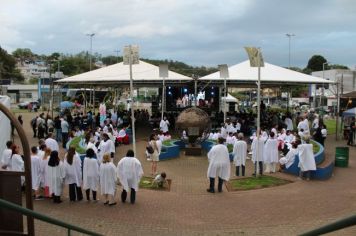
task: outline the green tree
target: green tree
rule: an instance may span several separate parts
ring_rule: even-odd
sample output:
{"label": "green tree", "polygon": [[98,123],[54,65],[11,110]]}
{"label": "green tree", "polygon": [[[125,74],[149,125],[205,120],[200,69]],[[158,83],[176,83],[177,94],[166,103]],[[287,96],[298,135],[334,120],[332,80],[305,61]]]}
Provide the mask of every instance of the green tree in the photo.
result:
{"label": "green tree", "polygon": [[328,64],[327,69],[350,69],[348,67],[343,65],[337,64],[332,64],[330,65],[329,66]]}
{"label": "green tree", "polygon": [[32,49],[26,48],[17,48],[12,54],[15,58],[19,60],[22,65],[26,61],[33,61],[37,59],[38,57],[39,56],[35,54],[30,50]]}
{"label": "green tree", "polygon": [[14,57],[7,53],[8,52],[0,47],[0,79],[11,80],[15,82],[20,82],[24,80],[24,78],[20,72],[16,67],[16,60]]}
{"label": "green tree", "polygon": [[311,72],[318,71],[322,71],[323,69],[323,63],[327,62],[327,61],[323,56],[319,55],[313,55],[309,60],[306,68],[310,70]]}
{"label": "green tree", "polygon": [[122,57],[112,56],[114,55],[110,55],[108,56],[102,57],[101,60],[104,64],[108,66],[109,65],[115,64],[123,61]]}

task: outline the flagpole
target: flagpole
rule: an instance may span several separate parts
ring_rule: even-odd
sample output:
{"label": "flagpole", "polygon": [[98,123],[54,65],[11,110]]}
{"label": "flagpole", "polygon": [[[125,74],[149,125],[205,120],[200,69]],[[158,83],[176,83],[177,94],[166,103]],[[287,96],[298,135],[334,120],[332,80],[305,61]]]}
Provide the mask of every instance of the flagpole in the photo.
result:
{"label": "flagpole", "polygon": [[259,172],[259,151],[260,129],[260,88],[260,78],[261,70],[260,72],[261,66],[261,64],[259,59],[260,57],[260,49],[259,47],[257,53],[258,63],[258,81],[257,85],[258,89],[257,94],[257,144],[256,149],[257,153],[256,170],[256,177],[258,176]]}

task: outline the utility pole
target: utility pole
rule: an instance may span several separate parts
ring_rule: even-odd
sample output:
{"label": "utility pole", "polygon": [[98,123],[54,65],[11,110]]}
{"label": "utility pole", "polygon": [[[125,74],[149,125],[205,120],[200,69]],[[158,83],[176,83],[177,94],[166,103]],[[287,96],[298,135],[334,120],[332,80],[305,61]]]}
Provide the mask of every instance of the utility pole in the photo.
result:
{"label": "utility pole", "polygon": [[117,60],[117,64],[119,61],[119,54],[120,50],[114,50],[115,54],[116,52]]}
{"label": "utility pole", "polygon": [[92,69],[92,39],[94,35],[95,37],[95,33],[90,33],[92,34],[85,34],[90,37],[90,53],[89,58],[90,68],[90,72]]}

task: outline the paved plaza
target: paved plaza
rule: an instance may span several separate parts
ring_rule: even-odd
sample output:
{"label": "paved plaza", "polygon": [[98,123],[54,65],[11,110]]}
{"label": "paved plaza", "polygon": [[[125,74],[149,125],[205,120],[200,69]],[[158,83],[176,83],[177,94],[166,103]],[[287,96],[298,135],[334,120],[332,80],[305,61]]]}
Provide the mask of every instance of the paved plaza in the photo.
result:
{"label": "paved plaza", "polygon": [[[299,181],[295,176],[279,173],[274,175],[292,180],[293,183],[277,187],[246,191],[228,192],[225,188],[223,193],[207,193],[208,182],[206,175],[208,164],[206,156],[198,157],[185,156],[182,151],[180,158],[159,162],[157,171],[165,171],[172,182],[172,188],[170,192],[140,189],[137,196],[137,201],[135,205],[120,202],[117,194],[116,199],[118,204],[112,207],[104,206],[101,201],[95,203],[84,201],[73,203],[69,201],[66,187],[62,204],[53,204],[50,200],[34,201],[35,210],[52,217],[106,235],[295,235],[344,217],[351,215],[356,211],[356,147],[350,148],[350,159],[348,168],[335,168],[333,177],[326,181]],[[139,126],[137,147],[138,151],[138,157],[143,165],[145,175],[151,174],[150,162],[146,161],[144,153],[148,135],[147,128]],[[35,220],[36,235],[66,235],[66,230],[59,227]],[[326,141],[326,156],[331,160],[335,157],[335,146],[343,146],[347,143],[343,140],[335,141],[335,135],[330,135]],[[36,145],[38,140],[32,138],[32,130],[29,123],[34,114],[24,113],[24,127],[31,145]],[[126,154],[131,145],[118,147],[116,152],[115,163]],[[356,235],[356,226],[345,230],[338,231],[333,235]],[[248,160],[246,174],[252,174],[252,163]]]}

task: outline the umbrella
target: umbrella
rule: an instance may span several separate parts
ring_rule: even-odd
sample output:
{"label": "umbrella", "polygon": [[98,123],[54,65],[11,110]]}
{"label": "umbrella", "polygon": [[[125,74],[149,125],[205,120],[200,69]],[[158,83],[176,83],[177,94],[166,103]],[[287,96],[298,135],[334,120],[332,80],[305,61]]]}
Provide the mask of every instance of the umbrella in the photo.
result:
{"label": "umbrella", "polygon": [[356,107],[351,109],[350,109],[343,112],[342,116],[345,117],[355,117],[356,115]]}
{"label": "umbrella", "polygon": [[69,101],[62,101],[60,104],[61,109],[64,109],[73,107],[73,103]]}

